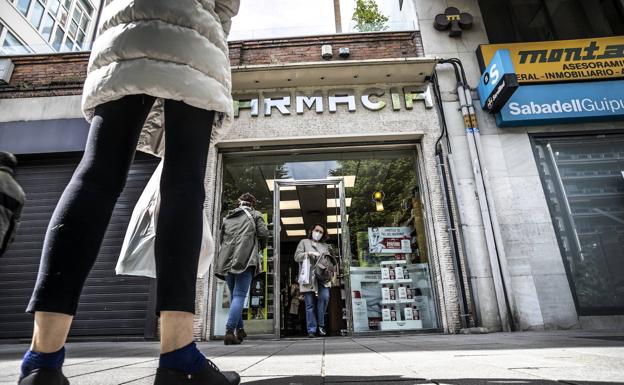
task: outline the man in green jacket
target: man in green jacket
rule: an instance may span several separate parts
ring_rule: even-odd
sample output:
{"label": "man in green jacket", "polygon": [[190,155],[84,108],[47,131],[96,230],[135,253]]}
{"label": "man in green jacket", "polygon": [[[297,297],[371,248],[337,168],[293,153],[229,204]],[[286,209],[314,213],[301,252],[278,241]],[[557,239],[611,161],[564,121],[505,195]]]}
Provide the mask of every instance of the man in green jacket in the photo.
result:
{"label": "man in green jacket", "polygon": [[241,343],[246,336],[242,319],[242,313],[245,299],[249,290],[253,276],[261,272],[263,263],[261,251],[266,248],[269,233],[262,214],[254,209],[257,201],[251,193],[245,193],[238,198],[238,207],[230,211],[224,219],[221,227],[220,238],[220,247],[215,270],[215,275],[219,278],[225,280],[230,291],[231,300],[224,343],[228,345]]}
{"label": "man in green jacket", "polygon": [[20,219],[23,206],[25,202],[25,194],[22,189],[13,177],[15,167],[17,166],[17,159],[13,154],[6,152],[0,152],[0,257],[4,254],[9,244],[13,241]]}

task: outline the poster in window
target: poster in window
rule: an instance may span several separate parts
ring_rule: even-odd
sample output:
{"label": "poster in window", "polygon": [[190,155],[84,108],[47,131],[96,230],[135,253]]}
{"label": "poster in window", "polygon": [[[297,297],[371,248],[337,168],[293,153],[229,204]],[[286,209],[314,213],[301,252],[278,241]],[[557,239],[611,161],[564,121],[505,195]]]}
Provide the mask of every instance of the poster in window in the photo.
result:
{"label": "poster in window", "polygon": [[372,253],[392,254],[401,253],[411,253],[411,231],[409,227],[368,227],[369,252]]}

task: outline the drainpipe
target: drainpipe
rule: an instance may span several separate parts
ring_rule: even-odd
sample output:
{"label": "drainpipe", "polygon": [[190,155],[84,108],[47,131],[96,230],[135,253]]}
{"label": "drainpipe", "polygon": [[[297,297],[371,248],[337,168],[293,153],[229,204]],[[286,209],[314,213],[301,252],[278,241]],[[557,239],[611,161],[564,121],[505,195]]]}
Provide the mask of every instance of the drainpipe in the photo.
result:
{"label": "drainpipe", "polygon": [[[452,198],[450,189],[448,185],[447,170],[450,178],[452,179],[452,173],[445,160],[444,153],[440,142],[447,132],[447,124],[443,112],[443,107],[438,82],[437,75],[435,71],[432,80],[436,103],[440,109],[441,114],[440,118],[442,126],[442,133],[436,142],[435,148],[436,158],[436,164],[441,188],[444,194],[443,202],[448,236],[449,234],[451,251],[453,256],[453,265],[455,274],[455,278],[460,298],[459,304],[461,327],[465,329],[476,325],[476,320],[474,308],[469,308],[467,297],[468,293],[464,283],[464,272],[461,268],[462,264],[460,252],[461,245],[458,232],[458,224],[455,220],[451,210],[452,204]],[[451,147],[447,145],[449,155]],[[466,272],[469,276],[468,268],[466,265]]]}
{"label": "drainpipe", "polygon": [[502,238],[493,199],[487,191],[491,189],[484,165],[482,157],[483,151],[478,125],[472,99],[471,90],[460,80],[457,85],[457,90],[468,143],[468,147],[476,183],[477,193],[485,234],[497,301],[498,311],[503,331],[511,331],[513,322],[510,312],[510,297],[507,292],[509,286],[509,278],[505,281],[504,276],[508,274],[502,242]]}
{"label": "drainpipe", "polygon": [[509,320],[508,328],[515,331],[515,324],[513,314],[515,314],[515,304],[512,296],[507,292],[511,287],[511,277],[509,273],[509,268],[505,251],[503,245],[503,239],[500,228],[496,206],[493,197],[492,190],[484,159],[485,150],[483,149],[474,106],[472,100],[470,88],[465,84],[466,98],[470,97],[469,110],[470,116],[473,123],[473,130],[472,134],[476,148],[477,153],[476,155],[481,169],[485,195],[490,213],[491,227],[497,248],[498,260],[503,283],[503,287],[506,301]]}

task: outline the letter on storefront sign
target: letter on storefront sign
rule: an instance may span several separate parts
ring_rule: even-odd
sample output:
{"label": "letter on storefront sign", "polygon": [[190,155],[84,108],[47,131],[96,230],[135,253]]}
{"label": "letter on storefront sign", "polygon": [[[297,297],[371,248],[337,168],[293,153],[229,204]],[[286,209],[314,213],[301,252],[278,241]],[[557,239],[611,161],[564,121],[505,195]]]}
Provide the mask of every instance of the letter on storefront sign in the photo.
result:
{"label": "letter on storefront sign", "polygon": [[256,117],[258,116],[258,98],[243,100],[234,100],[233,105],[234,113],[234,117],[238,117],[240,109],[250,109],[251,116]]}
{"label": "letter on storefront sign", "polygon": [[386,106],[386,102],[382,100],[373,101],[369,98],[372,96],[381,97],[385,94],[383,90],[376,88],[371,88],[364,91],[361,97],[361,101],[363,106],[369,110],[374,111],[378,111],[382,109]]}
{"label": "letter on storefront sign", "polygon": [[352,112],[356,111],[356,107],[355,98],[353,95],[334,95],[329,97],[329,112],[336,112],[337,108],[337,104],[348,104],[348,112]]}
{"label": "letter on storefront sign", "polygon": [[278,109],[282,115],[290,115],[290,112],[287,107],[289,107],[291,100],[290,96],[285,96],[280,99],[266,98],[264,100],[264,116],[271,116],[272,108],[274,107]]}
{"label": "letter on storefront sign", "polygon": [[433,108],[433,102],[429,86],[424,90],[414,90],[409,88],[405,88],[404,91],[405,103],[406,109],[410,110],[413,109],[414,102],[420,100],[424,101],[426,109]]}
{"label": "letter on storefront sign", "polygon": [[323,100],[322,96],[313,96],[309,97],[301,95],[296,95],[296,114],[304,114],[304,104],[309,110],[314,106],[317,113],[323,113]]}

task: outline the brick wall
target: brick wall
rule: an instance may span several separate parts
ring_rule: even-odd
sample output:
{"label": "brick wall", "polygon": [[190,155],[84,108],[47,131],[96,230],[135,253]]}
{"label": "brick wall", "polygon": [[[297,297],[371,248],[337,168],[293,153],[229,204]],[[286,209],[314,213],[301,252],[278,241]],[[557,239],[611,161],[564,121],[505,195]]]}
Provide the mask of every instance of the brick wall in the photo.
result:
{"label": "brick wall", "polygon": [[[332,45],[334,56],[333,61],[351,61],[355,60],[412,57],[424,57],[420,32],[379,32],[373,33],[349,34],[230,42],[230,60],[233,66],[256,65],[301,62],[316,62],[321,60],[320,46],[324,44]],[[89,57],[89,52],[45,55],[21,56],[11,58],[16,66],[8,85],[0,86],[0,99],[68,95],[76,95],[81,94]],[[349,47],[351,54],[348,59],[339,59],[338,50],[343,47]]]}

